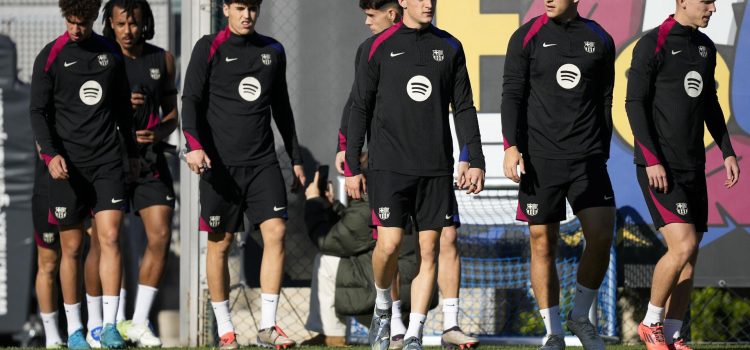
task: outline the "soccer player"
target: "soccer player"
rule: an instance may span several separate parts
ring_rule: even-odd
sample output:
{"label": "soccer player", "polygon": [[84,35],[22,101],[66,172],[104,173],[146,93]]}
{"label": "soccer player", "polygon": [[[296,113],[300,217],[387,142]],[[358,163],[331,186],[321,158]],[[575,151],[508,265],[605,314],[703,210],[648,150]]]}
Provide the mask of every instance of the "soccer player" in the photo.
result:
{"label": "soccer player", "polygon": [[[443,273],[438,276],[438,285],[443,296],[444,330],[441,341],[444,345],[465,346],[472,346],[478,344],[478,339],[465,334],[458,325],[460,269],[460,261],[456,245],[457,233],[455,225],[459,225],[457,214],[452,225],[444,227],[440,236],[440,252],[438,264]],[[366,15],[365,23],[374,35],[382,32],[401,20],[403,11],[397,0],[360,0],[359,5]],[[402,349],[406,328],[401,318],[399,294],[397,283],[398,273],[394,279],[392,291],[391,342],[388,349]],[[339,131],[335,164],[338,171],[341,175],[347,175],[348,169],[345,164],[346,136],[354,91],[353,87],[343,112]],[[468,156],[468,149],[463,146],[459,163],[458,179],[465,181],[465,172],[469,169]],[[356,57],[355,68],[358,64],[358,58],[362,55],[359,49]]]}
{"label": "soccer player", "polygon": [[373,258],[376,292],[376,305],[370,331],[370,343],[373,348],[384,349],[390,345],[390,324],[392,312],[391,285],[396,272],[399,247],[408,217],[413,217],[419,232],[420,270],[412,285],[412,310],[404,341],[404,349],[421,349],[421,332],[426,316],[428,302],[434,285],[440,233],[443,227],[451,226],[456,212],[452,182],[453,164],[447,105],[452,102],[460,144],[467,145],[471,167],[468,171],[469,193],[480,193],[484,184],[484,162],[479,131],[462,46],[453,36],[431,25],[434,9],[431,1],[417,0],[399,0],[403,11],[403,21],[368,39],[361,46],[357,65],[352,107],[347,134],[346,163],[350,170],[346,179],[347,193],[353,198],[358,199],[364,189],[358,161],[369,125],[371,134],[369,149],[371,174],[368,183],[373,222],[377,226],[378,238]]}
{"label": "soccer player", "polygon": [[161,347],[161,340],[154,335],[149,326],[148,318],[164,268],[171,231],[171,223],[175,201],[172,177],[164,154],[165,140],[177,127],[177,92],[174,82],[175,72],[174,57],[170,52],[146,42],[154,37],[154,18],[149,3],[145,0],[110,0],[105,4],[103,36],[117,42],[123,54],[128,81],[131,91],[131,101],[135,110],[133,122],[141,160],[141,172],[129,188],[129,196],[132,202],[132,208],[143,221],[148,242],[140,267],[139,282],[132,321],[125,321],[120,328],[126,334],[126,338],[141,347]]}
{"label": "soccer player", "polygon": [[285,348],[295,344],[276,324],[276,313],[283,274],[285,223],[287,212],[286,189],[275,152],[271,120],[272,115],[292,161],[294,176],[292,190],[297,190],[305,180],[286,83],[286,58],[283,46],[277,41],[256,32],[255,25],[259,17],[262,0],[224,0],[223,10],[229,25],[221,32],[201,38],[194,47],[186,73],[183,100],[182,129],[187,142],[187,162],[192,171],[201,175],[199,187],[201,207],[200,229],[208,232],[206,266],[209,289],[220,338],[220,347],[236,348],[235,332],[230,318],[227,255],[235,233],[243,229],[243,211],[253,225],[260,228],[264,245],[260,274],[262,314],[257,341],[261,346]]}
{"label": "soccer player", "polygon": [[635,46],[629,75],[626,103],[626,109],[635,140],[634,153],[637,177],[655,226],[664,237],[668,250],[655,266],[648,309],[645,317],[638,327],[639,334],[649,350],[689,349],[682,338],[674,339],[674,334],[679,331],[689,303],[693,273],[702,236],[707,229],[708,205],[705,170],[704,123],[723,155],[726,174],[725,188],[732,188],[739,180],[739,168],[716,92],[715,72],[717,55],[716,48],[711,39],[698,29],[707,27],[716,6],[713,0],[676,0],[676,11],[658,27],[645,34]]}
{"label": "soccer player", "polygon": [[50,175],[50,209],[59,226],[61,245],[61,283],[68,325],[68,348],[88,348],[80,319],[79,260],[83,235],[82,219],[93,213],[101,250],[100,272],[103,292],[103,328],[101,336],[101,345],[110,348],[122,348],[125,344],[115,327],[115,316],[118,308],[121,273],[121,259],[118,242],[119,231],[126,197],[123,182],[123,140],[129,159],[129,171],[138,172],[137,149],[130,124],[131,112],[126,76],[119,51],[106,39],[92,32],[92,26],[101,5],[101,0],[61,0],[59,4],[65,21],[66,32],[45,47],[36,58],[32,79],[32,100],[30,106],[32,127]]}
{"label": "soccer player", "polygon": [[561,349],[565,347],[559,304],[559,281],[555,261],[560,221],[565,219],[565,198],[569,201],[581,224],[586,244],[579,264],[573,310],[566,316],[568,328],[578,337],[586,350],[605,349],[595,326],[588,319],[588,314],[607,269],[615,216],[615,200],[606,165],[612,132],[611,104],[614,79],[615,46],[609,34],[595,22],[581,17],[577,12],[579,0],[544,0],[546,12],[518,28],[510,39],[506,56],[501,113],[504,144],[504,172],[506,177],[520,184],[517,219],[529,224],[531,251],[531,283],[547,332],[541,349]]}
{"label": "soccer player", "polygon": [[49,196],[48,173],[41,156],[36,160],[35,176],[32,199],[32,216],[34,228],[34,237],[37,249],[37,271],[35,285],[35,289],[39,306],[39,310],[45,333],[46,349],[57,349],[64,348],[65,344],[60,336],[57,319],[57,293],[56,282],[59,265],[59,252],[60,248],[58,227],[48,222],[49,206]]}

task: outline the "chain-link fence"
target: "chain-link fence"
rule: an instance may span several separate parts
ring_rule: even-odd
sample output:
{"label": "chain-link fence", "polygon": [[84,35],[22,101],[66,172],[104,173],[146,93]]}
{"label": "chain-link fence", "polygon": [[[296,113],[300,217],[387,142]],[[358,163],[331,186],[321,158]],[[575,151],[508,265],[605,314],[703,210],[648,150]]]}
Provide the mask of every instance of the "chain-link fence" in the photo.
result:
{"label": "chain-link fence", "polygon": [[[629,208],[621,208],[618,212],[617,232],[618,236],[617,249],[619,262],[618,267],[618,314],[621,332],[620,338],[623,343],[636,343],[640,341],[637,332],[638,323],[643,320],[650,297],[650,288],[655,264],[666,251],[666,247],[652,227],[645,223],[637,212]],[[733,287],[722,280],[717,280],[716,285],[697,288],[692,292],[690,307],[684,318],[680,335],[686,339],[693,342],[750,343],[750,289]]]}

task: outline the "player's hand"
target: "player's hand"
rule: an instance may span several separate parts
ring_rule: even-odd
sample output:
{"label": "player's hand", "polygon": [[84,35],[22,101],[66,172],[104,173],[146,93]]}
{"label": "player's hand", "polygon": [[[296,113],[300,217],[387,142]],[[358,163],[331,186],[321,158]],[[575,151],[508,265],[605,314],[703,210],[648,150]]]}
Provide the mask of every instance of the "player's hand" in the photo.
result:
{"label": "player's hand", "polygon": [[315,198],[320,197],[320,191],[318,186],[319,178],[319,171],[316,170],[313,181],[308,185],[305,191],[305,196],[307,200],[309,200]]}
{"label": "player's hand", "polygon": [[139,177],[141,169],[141,164],[139,159],[137,158],[129,158],[128,160],[129,168],[129,172],[126,181],[130,183],[135,182],[138,177]]}
{"label": "player's hand", "polygon": [[466,194],[477,194],[481,192],[484,188],[485,178],[485,173],[483,169],[477,168],[471,168],[467,171],[466,176],[469,183],[468,188]]}
{"label": "player's hand", "polygon": [[131,93],[131,104],[133,109],[135,109],[144,104],[145,104],[145,95],[140,93],[132,92]]}
{"label": "player's hand", "polygon": [[526,175],[525,167],[522,155],[518,150],[517,146],[512,146],[505,150],[504,155],[503,167],[505,176],[515,182],[519,183],[521,179],[517,169],[520,167],[520,173]]}
{"label": "player's hand", "polygon": [[740,173],[740,169],[738,165],[738,162],[735,156],[729,156],[724,161],[724,166],[726,170],[727,178],[725,181],[725,187],[728,189],[734,186],[738,181]]}
{"label": "player's hand", "polygon": [[304,188],[304,183],[306,182],[306,178],[304,174],[304,169],[302,165],[294,165],[293,168],[294,176],[291,189],[292,192],[296,192],[301,189]]}
{"label": "player's hand", "polygon": [[136,141],[140,144],[150,144],[156,142],[156,134],[154,131],[150,130],[139,130],[135,132],[136,136]]}
{"label": "player's hand", "polygon": [[468,184],[467,177],[467,171],[469,170],[470,164],[469,162],[460,161],[457,166],[456,183],[459,189],[465,189],[467,184]]}
{"label": "player's hand", "polygon": [[360,173],[360,175],[351,176],[345,178],[345,184],[347,192],[347,195],[353,199],[362,199],[362,193],[366,193],[366,186],[363,181],[363,177]]}
{"label": "player's hand", "polygon": [[655,165],[646,167],[646,171],[649,182],[649,186],[655,189],[664,193],[667,193],[668,189],[668,183],[666,171],[662,164],[657,164]]}
{"label": "player's hand", "polygon": [[334,202],[334,198],[333,183],[330,181],[328,181],[328,184],[327,184],[325,196],[328,202],[332,205]]}
{"label": "player's hand", "polygon": [[55,180],[67,180],[69,177],[68,171],[65,159],[60,155],[56,155],[49,163],[47,166],[51,176]]}
{"label": "player's hand", "polygon": [[199,175],[207,170],[211,168],[211,161],[202,149],[198,150],[191,151],[186,154],[186,159],[190,170]]}
{"label": "player's hand", "polygon": [[345,159],[345,151],[341,151],[336,154],[334,165],[336,169],[340,175],[345,175],[344,169]]}

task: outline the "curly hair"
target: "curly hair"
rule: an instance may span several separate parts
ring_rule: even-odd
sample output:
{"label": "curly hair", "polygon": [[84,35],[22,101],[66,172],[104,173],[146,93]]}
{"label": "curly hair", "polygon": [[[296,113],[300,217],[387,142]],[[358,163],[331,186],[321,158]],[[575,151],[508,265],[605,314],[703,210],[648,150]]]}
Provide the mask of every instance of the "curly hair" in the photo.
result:
{"label": "curly hair", "polygon": [[101,6],[101,0],[59,0],[59,6],[62,14],[65,18],[73,16],[86,21],[94,21],[98,16],[98,12]]}
{"label": "curly hair", "polygon": [[115,7],[122,9],[130,17],[134,17],[134,12],[136,9],[140,9],[141,15],[141,37],[137,39],[144,41],[152,39],[154,36],[154,31],[155,23],[153,14],[149,4],[146,0],[109,0],[105,5],[103,11],[103,19],[102,17],[103,28],[102,35],[114,41],[116,40],[114,32],[112,28],[111,21]]}

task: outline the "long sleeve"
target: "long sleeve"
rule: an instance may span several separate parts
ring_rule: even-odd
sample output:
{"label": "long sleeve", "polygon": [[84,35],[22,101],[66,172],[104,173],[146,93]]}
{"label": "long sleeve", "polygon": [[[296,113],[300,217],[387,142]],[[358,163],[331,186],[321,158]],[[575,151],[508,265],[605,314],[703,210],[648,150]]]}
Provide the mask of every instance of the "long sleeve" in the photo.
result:
{"label": "long sleeve", "polygon": [[454,114],[454,120],[460,147],[466,147],[468,151],[468,160],[471,168],[476,168],[485,169],[485,161],[482,149],[481,138],[477,117],[476,109],[474,105],[471,85],[466,67],[466,60],[462,46],[459,46],[455,59],[454,66],[456,70],[454,78],[453,97],[452,101]]}
{"label": "long sleeve", "polygon": [[501,120],[504,148],[505,149],[518,145],[519,129],[520,121],[526,117],[524,105],[528,94],[529,68],[529,57],[523,41],[525,32],[518,29],[511,37],[508,46],[504,68],[503,79],[503,88],[501,108]]}
{"label": "long sleeve", "polygon": [[613,119],[612,115],[613,93],[615,82],[615,67],[616,51],[613,39],[608,35],[607,37],[608,41],[605,64],[604,75],[605,80],[603,85],[604,89],[603,101],[604,125],[606,132],[604,136],[603,144],[605,148],[605,154],[608,158],[610,154],[610,147],[613,130]]}
{"label": "long sleeve", "polygon": [[713,57],[710,72],[706,84],[707,93],[710,94],[707,98],[708,105],[705,123],[715,142],[722,152],[724,159],[731,156],[736,156],[732,146],[729,134],[724,119],[724,115],[719,102],[716,90],[715,75],[716,59],[715,55],[716,49],[712,47]]}
{"label": "long sleeve", "polygon": [[282,52],[277,75],[274,81],[274,89],[272,97],[272,111],[273,117],[283,140],[286,151],[291,160],[293,165],[301,165],[302,161],[295,126],[293,114],[290,103],[286,78],[286,58]]}
{"label": "long sleeve", "polygon": [[[349,96],[342,112],[342,114],[337,142],[337,152],[346,151],[346,137],[348,130],[349,119],[349,115],[351,111],[351,107],[353,102],[353,97],[355,90],[356,85],[353,84]],[[356,76],[356,69],[359,63],[362,52],[362,46],[360,46],[357,51],[355,55],[355,78]]]}
{"label": "long sleeve", "polygon": [[182,111],[182,130],[186,140],[186,147],[190,151],[203,149],[199,132],[200,118],[205,118],[205,99],[207,91],[207,85],[209,74],[209,53],[210,45],[207,39],[204,37],[197,42],[192,52],[186,73],[182,99],[183,106]]}
{"label": "long sleeve", "polygon": [[644,37],[639,41],[634,50],[631,66],[628,75],[628,81],[626,103],[626,111],[635,140],[634,149],[642,154],[647,166],[660,164],[653,134],[654,127],[652,123],[651,101],[653,94],[653,84],[657,71],[654,50],[654,45],[648,37]]}
{"label": "long sleeve", "polygon": [[54,130],[52,130],[54,123],[54,114],[52,110],[54,87],[53,79],[45,69],[45,65],[47,57],[47,50],[45,49],[36,58],[33,69],[31,88],[32,89],[30,105],[30,113],[31,123],[35,138],[41,149],[40,153],[46,164],[60,152],[55,146],[56,142],[53,138]]}
{"label": "long sleeve", "polygon": [[364,56],[368,50],[361,50],[361,56],[359,59],[359,63],[355,71],[355,86],[349,123],[347,134],[346,162],[350,171],[346,176],[353,176],[361,174],[359,160],[366,136],[369,123],[368,119],[372,114],[374,108],[379,76],[379,66],[374,56],[372,59]]}
{"label": "long sleeve", "polygon": [[129,158],[139,158],[139,153],[133,126],[133,110],[130,101],[131,94],[125,69],[124,62],[120,61],[117,66],[115,82],[116,86],[116,90],[113,101],[113,108],[118,126],[127,154]]}

